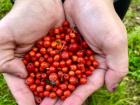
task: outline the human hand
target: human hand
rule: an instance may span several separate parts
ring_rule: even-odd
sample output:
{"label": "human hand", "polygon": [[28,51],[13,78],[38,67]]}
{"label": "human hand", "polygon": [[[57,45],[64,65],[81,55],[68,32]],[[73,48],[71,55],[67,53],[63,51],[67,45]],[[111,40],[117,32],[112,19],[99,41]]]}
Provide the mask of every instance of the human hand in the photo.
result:
{"label": "human hand", "polygon": [[114,9],[113,4],[113,0],[105,0],[107,1],[99,0],[67,0],[64,5],[65,12],[67,15],[67,19],[71,22],[74,27],[74,23],[76,25],[83,36],[88,43],[91,48],[96,52],[96,57],[100,64],[99,68],[93,72],[93,75],[88,78],[89,80],[87,81],[89,81],[86,85],[80,86],[72,93],[72,95],[63,102],[61,101],[56,102],[50,105],[81,105],[86,99],[89,96],[98,89],[103,86],[105,81],[106,86],[109,91],[114,91],[117,86],[117,85],[127,73],[128,71],[128,59],[127,38],[127,34],[125,28],[123,24],[117,15]]}
{"label": "human hand", "polygon": [[[12,9],[0,22],[0,72],[5,73],[4,76],[10,89],[18,104],[19,105],[35,105],[33,94],[31,92],[27,87],[25,83],[25,80],[20,78],[19,77],[23,78],[27,76],[27,73],[24,65],[21,60],[22,59],[22,55],[28,51],[29,51],[33,44],[47,33],[49,29],[56,26],[60,24],[64,21],[64,14],[63,12],[61,0],[41,0],[37,1],[31,0],[16,0],[16,1]],[[10,75],[13,74],[17,76]]]}

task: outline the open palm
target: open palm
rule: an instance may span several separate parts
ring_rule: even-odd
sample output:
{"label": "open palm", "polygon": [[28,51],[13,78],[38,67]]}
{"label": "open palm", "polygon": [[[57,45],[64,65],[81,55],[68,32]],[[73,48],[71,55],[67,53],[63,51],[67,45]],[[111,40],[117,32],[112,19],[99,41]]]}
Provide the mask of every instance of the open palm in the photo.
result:
{"label": "open palm", "polygon": [[109,91],[114,91],[117,86],[118,82],[120,82],[123,77],[127,74],[128,70],[128,61],[127,40],[127,34],[125,30],[125,28],[121,21],[117,15],[114,9],[112,0],[105,0],[107,1],[99,0],[67,0],[65,3],[64,7],[67,18],[71,23],[73,26],[76,25],[83,36],[91,48],[96,52],[96,56],[100,64],[99,68],[95,70],[93,74],[88,79],[89,82],[86,85],[80,86],[75,90],[71,96],[64,101],[58,101],[51,105],[81,105],[87,98],[89,96],[98,89],[102,86],[103,86],[105,81],[106,86]]}
{"label": "open palm", "polygon": [[[32,94],[25,84],[25,80],[18,77],[15,77],[19,76],[23,78],[27,76],[27,73],[23,63],[22,63],[21,59],[23,54],[30,50],[34,43],[46,34],[50,28],[54,27],[60,24],[64,21],[64,17],[61,0],[41,0],[37,1],[31,0],[16,0],[16,1],[12,9],[0,22],[0,68],[1,72],[5,73],[4,76],[8,84],[8,85],[12,92],[16,100],[19,105],[35,105],[34,98]],[[16,76],[14,76],[10,74],[14,74]]]}

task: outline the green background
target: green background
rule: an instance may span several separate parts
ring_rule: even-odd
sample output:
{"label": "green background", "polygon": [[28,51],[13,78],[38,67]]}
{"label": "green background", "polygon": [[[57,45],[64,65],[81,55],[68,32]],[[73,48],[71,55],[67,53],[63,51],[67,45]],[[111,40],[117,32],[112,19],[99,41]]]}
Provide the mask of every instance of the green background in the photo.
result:
{"label": "green background", "polygon": [[[140,0],[132,0],[131,6],[130,7],[128,11],[126,17],[125,15],[124,23],[126,26],[128,32],[129,56],[129,73],[120,84],[116,91],[114,93],[110,93],[104,88],[101,89],[92,95],[88,100],[88,105],[140,105]],[[16,105],[16,103],[14,99],[10,93],[9,89],[8,89],[4,79],[2,75],[0,75],[0,105]],[[1,18],[11,9],[12,5],[10,2],[10,0],[0,0],[0,18]]]}

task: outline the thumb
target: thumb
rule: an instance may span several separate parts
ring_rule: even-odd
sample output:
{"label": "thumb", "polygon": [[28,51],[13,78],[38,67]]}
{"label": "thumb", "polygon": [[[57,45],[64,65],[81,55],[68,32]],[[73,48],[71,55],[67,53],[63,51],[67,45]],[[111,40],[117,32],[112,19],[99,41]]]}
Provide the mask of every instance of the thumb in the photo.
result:
{"label": "thumb", "polygon": [[4,73],[9,73],[22,78],[25,78],[27,75],[26,69],[22,61],[20,60],[22,59],[16,58],[14,59],[6,62],[2,65],[1,72]]}
{"label": "thumb", "polygon": [[122,35],[121,38],[115,39],[112,40],[114,41],[106,41],[108,44],[108,46],[106,46],[104,51],[106,55],[106,60],[108,68],[108,69],[105,76],[105,81],[107,89],[112,92],[113,91],[115,90],[118,84],[123,78],[123,77],[127,75],[128,71],[128,53],[127,42],[127,38],[122,37],[125,35]]}

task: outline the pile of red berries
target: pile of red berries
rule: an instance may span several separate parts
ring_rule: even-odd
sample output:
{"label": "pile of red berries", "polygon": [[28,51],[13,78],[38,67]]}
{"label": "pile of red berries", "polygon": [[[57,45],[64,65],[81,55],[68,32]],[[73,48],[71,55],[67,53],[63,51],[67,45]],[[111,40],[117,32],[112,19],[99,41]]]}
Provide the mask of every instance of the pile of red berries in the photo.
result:
{"label": "pile of red berries", "polygon": [[94,57],[94,53],[89,47],[80,34],[76,30],[72,29],[67,21],[65,21],[62,26],[57,28],[51,29],[47,35],[38,41],[35,45],[24,57],[23,61],[26,67],[28,72],[28,76],[26,80],[26,83],[29,87],[35,96],[37,100],[41,100],[39,102],[45,97],[55,98],[58,97],[63,100],[70,96],[77,86],[82,85],[87,83],[87,77],[91,75],[94,70],[98,67],[98,63],[95,59]]}

